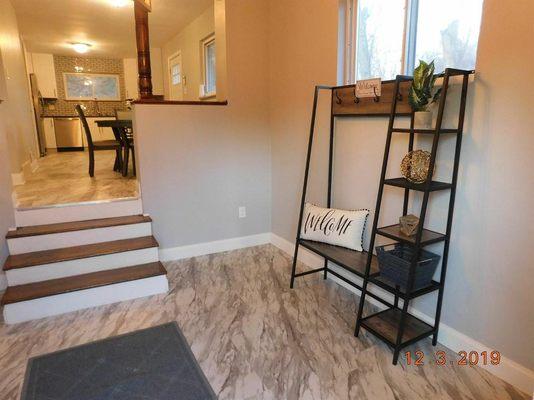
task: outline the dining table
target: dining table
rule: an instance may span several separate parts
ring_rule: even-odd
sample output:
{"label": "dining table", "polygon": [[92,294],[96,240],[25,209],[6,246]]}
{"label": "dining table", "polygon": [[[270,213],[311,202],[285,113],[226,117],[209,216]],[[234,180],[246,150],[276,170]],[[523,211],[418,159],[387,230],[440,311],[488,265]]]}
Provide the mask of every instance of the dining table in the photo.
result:
{"label": "dining table", "polygon": [[[128,173],[128,157],[130,149],[133,147],[133,137],[131,137],[131,133],[133,130],[133,125],[132,120],[126,119],[116,119],[114,120],[102,120],[96,121],[97,127],[103,127],[112,128],[112,130],[116,140],[120,143],[124,150],[124,154],[122,166],[122,174],[126,177]],[[135,166],[135,160],[134,163]]]}

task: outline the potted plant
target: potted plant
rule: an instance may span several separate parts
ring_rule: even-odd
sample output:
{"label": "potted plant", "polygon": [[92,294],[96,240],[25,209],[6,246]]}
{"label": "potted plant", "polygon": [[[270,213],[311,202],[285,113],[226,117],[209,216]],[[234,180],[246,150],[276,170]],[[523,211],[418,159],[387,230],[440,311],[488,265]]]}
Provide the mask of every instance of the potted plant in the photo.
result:
{"label": "potted plant", "polygon": [[441,88],[439,89],[433,94],[436,77],[434,74],[435,68],[434,61],[427,63],[421,60],[420,61],[419,65],[414,71],[413,82],[409,92],[409,102],[414,111],[414,124],[416,128],[431,128],[432,124],[432,113],[428,109],[429,106],[439,100],[441,92]]}

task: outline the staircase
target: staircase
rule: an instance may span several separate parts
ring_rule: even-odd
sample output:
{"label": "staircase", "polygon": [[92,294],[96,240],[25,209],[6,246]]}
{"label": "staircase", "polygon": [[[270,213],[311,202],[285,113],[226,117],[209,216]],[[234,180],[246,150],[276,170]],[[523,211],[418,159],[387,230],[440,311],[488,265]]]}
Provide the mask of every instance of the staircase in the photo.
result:
{"label": "staircase", "polygon": [[[159,261],[157,240],[152,236],[151,217],[142,214],[141,200],[130,200],[122,202],[101,203],[20,211],[16,212],[17,229],[9,231],[6,237],[10,254],[3,267],[9,285],[1,300],[5,323],[12,324],[121,301],[168,292],[168,283],[165,269]],[[93,218],[101,214],[106,218]]]}

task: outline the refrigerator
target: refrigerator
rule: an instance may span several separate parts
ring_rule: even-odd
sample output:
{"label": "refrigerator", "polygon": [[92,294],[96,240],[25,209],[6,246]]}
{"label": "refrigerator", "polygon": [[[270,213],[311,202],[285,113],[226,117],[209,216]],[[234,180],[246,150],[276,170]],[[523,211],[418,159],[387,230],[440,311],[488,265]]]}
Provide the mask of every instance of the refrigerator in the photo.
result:
{"label": "refrigerator", "polygon": [[42,116],[44,103],[43,98],[39,90],[37,78],[36,74],[32,73],[30,75],[30,83],[32,100],[35,120],[36,124],[37,132],[37,137],[39,148],[40,156],[42,157],[46,155],[46,140],[45,135],[44,122]]}

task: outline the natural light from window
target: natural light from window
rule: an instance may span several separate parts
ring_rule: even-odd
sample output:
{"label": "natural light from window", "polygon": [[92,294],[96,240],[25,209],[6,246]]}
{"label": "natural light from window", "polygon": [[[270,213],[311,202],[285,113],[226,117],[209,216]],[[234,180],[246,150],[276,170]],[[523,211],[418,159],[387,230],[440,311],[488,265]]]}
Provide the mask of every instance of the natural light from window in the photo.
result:
{"label": "natural light from window", "polygon": [[411,74],[420,59],[428,62],[435,60],[436,72],[441,72],[447,67],[463,69],[475,69],[476,54],[482,11],[483,0],[354,0],[354,5],[348,11],[357,13],[349,18],[353,21],[352,36],[356,43],[355,60],[351,67],[355,74],[348,80],[358,80],[376,77],[384,79],[394,79],[397,74]]}
{"label": "natural light from window", "polygon": [[419,0],[419,6],[417,22],[417,34],[415,60],[435,60],[436,70],[440,72],[449,67],[464,69],[475,69],[476,56],[482,9],[482,0],[432,0]]}
{"label": "natural light from window", "polygon": [[373,77],[391,78],[401,72],[404,28],[404,14],[405,0],[358,0],[357,27],[357,80]]}
{"label": "natural light from window", "polygon": [[207,94],[215,94],[216,90],[216,61],[215,56],[216,52],[215,43],[215,39],[206,44],[205,49],[205,59],[206,69],[205,73],[206,77],[205,79],[206,91]]}

